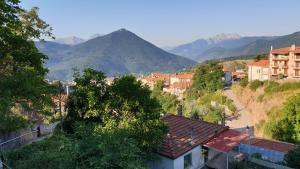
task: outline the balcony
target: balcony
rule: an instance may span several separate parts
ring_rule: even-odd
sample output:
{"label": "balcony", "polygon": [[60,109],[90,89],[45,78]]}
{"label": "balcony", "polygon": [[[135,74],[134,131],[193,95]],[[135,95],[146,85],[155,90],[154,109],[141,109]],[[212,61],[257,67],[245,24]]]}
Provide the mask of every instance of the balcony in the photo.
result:
{"label": "balcony", "polygon": [[272,65],[273,68],[278,68],[280,66],[277,64]]}
{"label": "balcony", "polygon": [[[273,60],[276,61],[274,60],[283,61],[288,61],[289,59],[289,57],[287,56],[276,56],[278,57],[273,57],[272,60]],[[300,59],[299,58],[299,60],[300,60]]]}
{"label": "balcony", "polygon": [[299,70],[300,68],[300,66],[295,66],[294,69]]}

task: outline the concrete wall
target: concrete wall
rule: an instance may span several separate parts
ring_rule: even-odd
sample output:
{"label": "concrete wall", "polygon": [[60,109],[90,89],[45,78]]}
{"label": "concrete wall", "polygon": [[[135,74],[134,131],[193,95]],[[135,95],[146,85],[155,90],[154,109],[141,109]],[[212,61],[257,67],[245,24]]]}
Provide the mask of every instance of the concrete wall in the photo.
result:
{"label": "concrete wall", "polygon": [[268,167],[268,168],[281,169],[292,169],[292,168],[285,166],[277,164],[262,160],[254,158],[251,158],[250,161],[261,166]]}
{"label": "concrete wall", "polygon": [[246,144],[240,144],[239,147],[239,151],[243,153],[246,153],[251,155],[257,153],[261,154],[263,159],[275,162],[281,162],[285,159],[284,158],[285,153],[268,149],[266,149],[259,147],[254,146]]}
{"label": "concrete wall", "polygon": [[156,161],[152,162],[149,163],[148,166],[150,169],[184,169],[184,156],[190,154],[191,152],[192,156],[192,166],[188,169],[197,169],[201,168],[204,164],[204,158],[202,154],[201,147],[200,145],[190,151],[175,159],[171,159],[164,157],[161,156],[161,159]]}

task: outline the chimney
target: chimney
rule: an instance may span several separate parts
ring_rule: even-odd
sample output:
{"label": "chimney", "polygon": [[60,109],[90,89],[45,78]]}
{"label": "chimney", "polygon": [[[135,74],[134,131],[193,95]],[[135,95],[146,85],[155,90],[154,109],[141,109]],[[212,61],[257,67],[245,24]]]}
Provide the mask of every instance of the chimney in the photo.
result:
{"label": "chimney", "polygon": [[190,145],[194,145],[195,144],[194,139],[195,137],[194,128],[191,128],[191,132],[190,135],[191,133],[191,138]]}
{"label": "chimney", "polygon": [[177,109],[177,114],[178,116],[182,116],[183,114],[182,109],[182,105],[183,104],[179,103]]}
{"label": "chimney", "polygon": [[296,47],[296,45],[294,43],[291,47],[291,51],[295,51]]}
{"label": "chimney", "polygon": [[270,51],[274,50],[273,49],[273,46],[271,45]]}

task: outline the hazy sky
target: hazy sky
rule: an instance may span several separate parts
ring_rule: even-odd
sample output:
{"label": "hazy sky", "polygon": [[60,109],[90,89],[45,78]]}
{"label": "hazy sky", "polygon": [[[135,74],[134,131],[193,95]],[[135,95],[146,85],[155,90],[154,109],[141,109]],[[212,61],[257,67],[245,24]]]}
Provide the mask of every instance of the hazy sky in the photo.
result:
{"label": "hazy sky", "polygon": [[21,4],[27,9],[37,5],[40,9],[40,17],[52,26],[56,37],[75,36],[86,38],[96,33],[103,34],[109,33],[121,28],[125,28],[135,33],[145,39],[159,46],[172,46],[202,38],[206,38],[221,33],[237,33],[243,36],[256,35],[280,35],[289,34],[300,30],[300,5],[299,0],[23,0]]}

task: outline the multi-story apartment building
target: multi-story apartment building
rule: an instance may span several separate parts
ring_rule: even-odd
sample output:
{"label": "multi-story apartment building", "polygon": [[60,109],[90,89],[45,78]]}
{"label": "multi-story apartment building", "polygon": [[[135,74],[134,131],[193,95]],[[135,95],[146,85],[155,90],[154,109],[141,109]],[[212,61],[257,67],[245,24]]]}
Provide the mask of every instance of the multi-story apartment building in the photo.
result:
{"label": "multi-story apartment building", "polygon": [[269,64],[270,72],[270,79],[272,79],[276,78],[280,75],[281,75],[287,78],[299,78],[300,80],[300,47],[295,47],[297,46],[293,45],[290,47],[275,49],[271,49],[269,57],[270,66]]}

